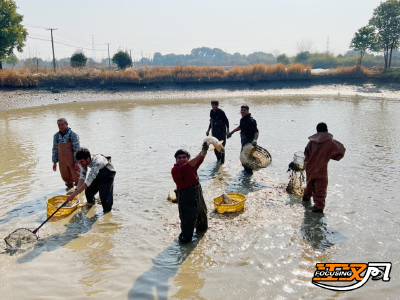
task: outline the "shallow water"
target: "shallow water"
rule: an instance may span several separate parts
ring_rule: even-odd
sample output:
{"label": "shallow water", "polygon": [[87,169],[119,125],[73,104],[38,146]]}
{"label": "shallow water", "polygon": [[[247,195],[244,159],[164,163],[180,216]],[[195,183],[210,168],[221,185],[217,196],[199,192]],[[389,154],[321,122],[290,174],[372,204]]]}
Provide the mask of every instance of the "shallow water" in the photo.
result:
{"label": "shallow water", "polygon": [[[56,118],[66,117],[71,128],[80,135],[81,143],[95,153],[110,154],[117,173],[115,183],[113,212],[103,215],[101,205],[78,210],[68,217],[47,223],[39,232],[40,240],[28,250],[16,252],[4,251],[0,254],[0,291],[3,299],[80,299],[91,296],[101,299],[251,299],[347,298],[351,294],[352,299],[395,299],[399,286],[399,233],[400,225],[398,200],[400,161],[400,134],[398,130],[400,119],[400,99],[308,96],[273,97],[260,97],[220,99],[221,107],[226,113],[234,130],[240,120],[240,104],[247,102],[260,130],[259,144],[269,150],[273,159],[272,165],[250,177],[244,174],[239,161],[240,136],[236,132],[226,145],[226,164],[220,168],[211,151],[198,171],[209,213],[209,231],[202,237],[196,237],[192,244],[180,245],[177,241],[179,222],[177,206],[167,201],[168,191],[175,188],[169,171],[174,163],[173,153],[179,148],[186,148],[194,155],[199,152],[208,126],[209,101],[204,99],[124,100],[62,104],[0,112],[1,151],[0,162],[0,236],[5,237],[17,227],[35,228],[46,219],[46,198],[65,192],[59,173],[51,170],[52,135],[57,131]],[[329,186],[325,215],[308,213],[299,199],[284,192],[288,179],[287,167],[295,152],[303,149],[319,121],[325,121],[334,137],[343,143],[347,149],[345,159],[329,164]],[[350,294],[327,291],[310,283],[317,263],[363,263],[388,261],[393,263],[390,282],[368,280],[366,285]],[[212,199],[225,191],[244,193],[248,198],[244,211],[227,216],[214,213]]]}

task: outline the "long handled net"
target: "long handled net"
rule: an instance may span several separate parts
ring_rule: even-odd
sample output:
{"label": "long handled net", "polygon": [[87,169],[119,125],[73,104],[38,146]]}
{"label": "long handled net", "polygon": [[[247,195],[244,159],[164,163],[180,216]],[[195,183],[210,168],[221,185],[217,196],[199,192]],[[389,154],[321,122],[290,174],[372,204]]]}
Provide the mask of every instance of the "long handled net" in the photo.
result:
{"label": "long handled net", "polygon": [[38,238],[38,237],[35,232],[29,229],[25,228],[20,228],[16,230],[15,230],[4,239],[8,247],[12,248],[16,248],[23,249],[29,247],[29,245],[36,242]]}
{"label": "long handled net", "polygon": [[38,240],[38,236],[37,234],[40,228],[49,220],[63,207],[67,205],[68,201],[67,199],[66,201],[61,204],[39,227],[32,231],[32,230],[25,228],[20,228],[16,230],[11,233],[4,239],[8,247],[12,248],[16,248],[23,249],[29,247],[30,244],[34,243]]}

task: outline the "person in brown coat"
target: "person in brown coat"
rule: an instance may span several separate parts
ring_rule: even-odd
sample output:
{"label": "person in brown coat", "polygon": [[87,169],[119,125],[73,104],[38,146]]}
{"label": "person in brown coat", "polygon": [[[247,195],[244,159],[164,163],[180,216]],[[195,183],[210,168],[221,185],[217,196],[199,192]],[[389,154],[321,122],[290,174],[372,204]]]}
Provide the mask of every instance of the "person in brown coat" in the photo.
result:
{"label": "person in brown coat", "polygon": [[317,126],[317,133],[309,137],[310,140],[305,149],[305,160],[307,183],[306,188],[304,192],[303,201],[309,201],[313,196],[314,204],[312,211],[318,213],[322,213],[325,207],[325,199],[327,194],[328,178],[328,171],[327,173],[328,162],[332,159],[338,161],[343,158],[346,150],[341,143],[333,139],[333,135],[328,132],[327,124],[323,123],[319,123]]}

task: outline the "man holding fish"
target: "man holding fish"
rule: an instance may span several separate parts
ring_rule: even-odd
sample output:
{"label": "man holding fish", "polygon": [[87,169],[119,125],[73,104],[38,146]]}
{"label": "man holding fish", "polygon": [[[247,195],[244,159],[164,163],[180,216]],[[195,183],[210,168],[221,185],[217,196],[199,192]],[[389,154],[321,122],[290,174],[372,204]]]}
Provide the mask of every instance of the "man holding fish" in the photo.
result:
{"label": "man holding fish", "polygon": [[[252,118],[251,114],[249,111],[249,106],[243,105],[240,112],[242,116],[240,123],[238,127],[228,134],[227,138],[229,139],[233,134],[233,133],[237,131],[241,131],[240,136],[241,134],[241,146],[242,144],[241,152],[246,144],[250,143],[254,146],[258,145],[257,144],[257,140],[259,136],[259,133],[256,120]],[[248,167],[243,165],[245,171],[249,174],[253,173],[252,169],[248,168]]]}
{"label": "man holding fish", "polygon": [[[221,141],[224,147],[226,143],[226,137],[229,132],[229,122],[224,111],[219,108],[219,101],[213,100],[211,103],[212,108],[210,112],[210,121],[208,129],[206,133],[207,137],[209,134],[211,129],[212,136]],[[225,153],[220,151],[216,148],[214,152],[217,158],[217,161],[222,164],[225,162]]]}
{"label": "man holding fish", "polygon": [[183,149],[179,149],[174,155],[176,162],[171,171],[173,179],[177,186],[176,193],[179,211],[179,215],[181,222],[181,232],[179,236],[179,241],[186,244],[192,240],[194,229],[195,227],[197,233],[204,232],[208,229],[207,210],[197,172],[198,168],[203,162],[208,150],[208,146],[207,142],[203,142],[202,150],[195,158],[191,159],[190,153]]}

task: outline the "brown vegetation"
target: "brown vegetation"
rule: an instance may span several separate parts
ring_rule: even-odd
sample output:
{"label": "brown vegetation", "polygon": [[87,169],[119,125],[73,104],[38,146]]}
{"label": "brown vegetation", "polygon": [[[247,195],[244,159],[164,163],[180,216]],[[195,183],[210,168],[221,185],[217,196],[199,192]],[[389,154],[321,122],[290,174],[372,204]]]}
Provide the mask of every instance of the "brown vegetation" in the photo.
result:
{"label": "brown vegetation", "polygon": [[116,71],[99,70],[87,68],[83,69],[65,68],[59,69],[56,74],[50,68],[46,69],[39,69],[38,71],[27,69],[7,69],[0,72],[0,86],[15,87],[27,87],[55,85],[60,85],[69,87],[76,86],[110,86],[126,84],[171,83],[224,82],[238,82],[275,80],[309,78],[311,74],[311,67],[300,64],[296,64],[286,67],[282,64],[271,65],[259,64],[246,67],[236,67],[227,71],[222,67],[206,67],[184,66],[166,67],[146,67],[135,70],[131,69]]}
{"label": "brown vegetation", "polygon": [[321,74],[325,77],[337,77],[339,76],[343,78],[362,78],[370,76],[375,74],[377,73],[360,65],[354,65],[356,66],[348,67],[340,67],[333,69]]}
{"label": "brown vegetation", "polygon": [[160,67],[145,67],[137,69],[130,69],[117,71],[99,70],[92,68],[75,69],[70,67],[58,69],[56,74],[51,68],[42,68],[38,70],[28,69],[8,69],[0,70],[0,87],[33,87],[37,86],[88,87],[103,86],[107,87],[121,85],[134,85],[154,83],[160,84],[165,83],[196,83],[203,82],[207,83],[220,82],[255,82],[277,80],[290,80],[316,78],[364,78],[366,77],[377,78],[380,72],[366,69],[360,66],[346,67],[342,67],[318,74],[311,74],[311,66],[298,63],[287,66],[280,63],[272,65],[267,65],[260,63],[252,66],[238,67],[234,67],[226,70],[224,67],[200,67],[190,66]]}

